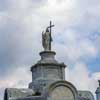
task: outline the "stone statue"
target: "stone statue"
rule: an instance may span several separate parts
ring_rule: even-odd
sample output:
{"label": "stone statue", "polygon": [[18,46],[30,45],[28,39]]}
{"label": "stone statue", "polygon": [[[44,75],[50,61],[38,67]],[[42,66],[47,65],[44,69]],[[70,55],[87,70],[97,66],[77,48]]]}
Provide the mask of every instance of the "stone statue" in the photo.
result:
{"label": "stone statue", "polygon": [[46,28],[46,32],[44,32],[46,33],[42,32],[42,44],[45,51],[50,51],[51,49],[51,43],[53,40],[52,41],[51,31],[51,27],[55,26],[53,25],[51,25],[51,20],[50,22],[50,26]]}

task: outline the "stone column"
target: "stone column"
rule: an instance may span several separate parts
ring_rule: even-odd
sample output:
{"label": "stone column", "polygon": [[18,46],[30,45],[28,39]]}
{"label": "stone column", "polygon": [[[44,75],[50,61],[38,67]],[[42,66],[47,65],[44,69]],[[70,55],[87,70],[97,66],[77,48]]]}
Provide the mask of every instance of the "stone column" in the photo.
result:
{"label": "stone column", "polygon": [[100,100],[100,80],[97,82],[99,82],[99,86],[96,91],[96,96],[97,100]]}

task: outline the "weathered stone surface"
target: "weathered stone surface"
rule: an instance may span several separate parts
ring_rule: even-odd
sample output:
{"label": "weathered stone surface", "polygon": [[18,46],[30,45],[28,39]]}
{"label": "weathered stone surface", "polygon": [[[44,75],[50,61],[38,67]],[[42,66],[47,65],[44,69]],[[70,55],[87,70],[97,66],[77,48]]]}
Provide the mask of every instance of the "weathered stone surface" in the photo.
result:
{"label": "weathered stone surface", "polygon": [[77,100],[78,95],[77,92],[76,88],[70,83],[66,81],[59,81],[55,82],[52,84],[47,88],[47,92],[46,93],[48,94],[44,94],[48,97],[49,100]]}
{"label": "weathered stone surface", "polygon": [[41,92],[44,90],[42,89],[49,85],[53,83],[54,82],[58,81],[59,80],[64,80],[65,78],[65,67],[66,67],[64,63],[58,63],[55,59],[55,55],[56,53],[52,51],[44,51],[40,53],[41,58],[35,65],[31,67],[32,75],[32,81],[29,85],[29,88],[36,90],[34,91],[39,90]]}
{"label": "weathered stone surface", "polygon": [[51,100],[74,100],[74,96],[72,92],[68,87],[64,86],[60,86],[56,87],[52,92],[51,95]]}
{"label": "weathered stone surface", "polygon": [[100,100],[100,80],[97,82],[99,82],[99,86],[96,91],[95,94],[96,92],[96,96],[97,100]]}
{"label": "weathered stone surface", "polygon": [[94,98],[93,94],[89,91],[78,91],[78,98],[81,100],[81,99],[84,100],[84,99],[87,100],[94,100]]}
{"label": "weathered stone surface", "polygon": [[41,96],[29,96],[31,97],[20,98],[14,99],[10,99],[13,100],[46,100],[46,98]]}
{"label": "weathered stone surface", "polygon": [[50,63],[58,64],[58,63],[55,59],[55,55],[57,54],[53,51],[42,51],[44,52],[40,52],[41,60],[37,63],[49,63],[52,64]]}
{"label": "weathered stone surface", "polygon": [[12,100],[16,98],[22,98],[32,96],[34,93],[35,92],[31,89],[21,89],[11,88],[7,88],[5,91],[5,95],[4,100]]}

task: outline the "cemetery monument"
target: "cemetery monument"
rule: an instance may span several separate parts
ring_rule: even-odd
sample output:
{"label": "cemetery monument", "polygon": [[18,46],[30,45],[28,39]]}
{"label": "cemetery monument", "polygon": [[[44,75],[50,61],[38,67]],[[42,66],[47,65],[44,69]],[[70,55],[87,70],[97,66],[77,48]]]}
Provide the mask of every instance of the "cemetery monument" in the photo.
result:
{"label": "cemetery monument", "polygon": [[[32,81],[33,82],[29,83],[29,88],[23,89],[11,88],[7,88],[5,89],[4,100],[94,100],[94,98],[93,94],[89,91],[85,91],[77,90],[77,87],[76,87],[71,83],[65,80],[65,69],[67,66],[63,63],[59,63],[55,58],[56,52],[52,50],[51,42],[53,41],[52,36],[51,28],[55,26],[53,25],[52,24],[50,20],[50,26],[47,27],[45,32],[42,32],[42,45],[44,49],[45,50],[39,53],[41,58],[36,64],[32,65],[31,69],[32,75]],[[97,100],[100,100],[100,83],[98,88],[96,92],[97,98]]]}

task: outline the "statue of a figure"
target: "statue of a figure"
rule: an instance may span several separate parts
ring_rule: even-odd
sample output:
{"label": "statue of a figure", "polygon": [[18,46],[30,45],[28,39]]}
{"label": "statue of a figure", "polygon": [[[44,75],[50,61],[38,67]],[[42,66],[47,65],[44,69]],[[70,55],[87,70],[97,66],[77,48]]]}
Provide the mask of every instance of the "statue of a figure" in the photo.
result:
{"label": "statue of a figure", "polygon": [[42,32],[42,44],[45,51],[50,51],[51,49],[51,43],[53,40],[52,39],[51,32],[51,28],[55,26],[51,24],[51,20],[50,22],[50,26],[46,28],[46,32],[44,32],[46,33]]}
{"label": "statue of a figure", "polygon": [[51,49],[51,45],[52,39],[51,34],[48,28],[47,28],[45,33],[42,32],[42,44],[45,51],[50,51]]}

